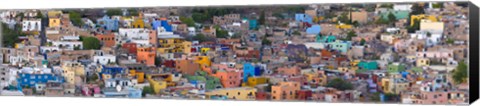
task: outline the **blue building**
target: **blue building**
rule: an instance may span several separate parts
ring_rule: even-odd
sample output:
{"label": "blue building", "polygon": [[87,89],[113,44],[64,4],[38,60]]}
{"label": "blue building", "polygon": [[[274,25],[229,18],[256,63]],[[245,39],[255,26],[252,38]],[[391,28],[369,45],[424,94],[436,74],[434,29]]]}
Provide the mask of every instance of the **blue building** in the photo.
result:
{"label": "blue building", "polygon": [[376,61],[367,62],[363,61],[362,60],[359,64],[358,62],[358,67],[360,67],[362,69],[370,70],[374,70],[378,69],[378,65]]}
{"label": "blue building", "polygon": [[156,20],[152,22],[152,26],[154,30],[156,30],[160,27],[163,27],[167,32],[171,32],[173,31],[172,27],[168,22],[167,20]]}
{"label": "blue building", "polygon": [[257,28],[257,20],[255,19],[250,19],[249,22],[249,29],[252,30]]}
{"label": "blue building", "polygon": [[100,77],[98,78],[103,79],[103,76],[106,75],[111,76],[111,78],[115,78],[118,74],[119,75],[126,73],[126,72],[125,68],[119,67],[114,67],[102,66],[102,69],[100,73],[99,72],[100,76]]}
{"label": "blue building", "polygon": [[248,78],[248,77],[255,76],[260,76],[262,74],[262,70],[261,70],[260,66],[256,66],[251,64],[252,63],[244,63],[243,68],[243,81],[246,82]]}
{"label": "blue building", "polygon": [[112,19],[108,16],[104,16],[103,18],[97,19],[97,25],[98,25],[103,28],[107,30],[118,30],[119,26],[119,20],[115,19]]}
{"label": "blue building", "polygon": [[105,88],[103,91],[103,92],[105,96],[105,97],[112,98],[122,97],[133,98],[141,98],[142,96],[142,90],[129,87],[125,87],[125,89],[120,90],[122,91],[117,91],[116,88],[112,87],[108,87],[110,88]]}
{"label": "blue building", "polygon": [[296,14],[295,15],[295,20],[298,22],[306,22],[310,24],[314,23],[313,22],[313,18],[310,16],[302,13],[298,13]]}
{"label": "blue building", "polygon": [[306,29],[306,33],[309,34],[315,34],[315,35],[320,33],[321,29],[320,25],[314,25]]}
{"label": "blue building", "polygon": [[60,76],[58,76],[54,74],[36,74],[22,73],[18,75],[17,81],[19,86],[24,87],[34,87],[36,84],[41,83],[46,83],[50,81],[58,81],[63,82],[64,80],[64,78]]}
{"label": "blue building", "polygon": [[316,42],[326,43],[335,42],[336,41],[336,37],[332,35],[327,36],[323,36],[317,35],[316,38]]}

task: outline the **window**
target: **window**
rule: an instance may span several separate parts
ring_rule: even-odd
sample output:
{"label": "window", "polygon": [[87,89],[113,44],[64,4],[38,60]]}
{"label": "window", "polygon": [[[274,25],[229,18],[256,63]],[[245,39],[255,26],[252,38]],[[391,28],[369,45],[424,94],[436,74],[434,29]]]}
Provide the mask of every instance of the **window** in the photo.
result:
{"label": "window", "polygon": [[238,92],[238,95],[240,95],[240,92]]}

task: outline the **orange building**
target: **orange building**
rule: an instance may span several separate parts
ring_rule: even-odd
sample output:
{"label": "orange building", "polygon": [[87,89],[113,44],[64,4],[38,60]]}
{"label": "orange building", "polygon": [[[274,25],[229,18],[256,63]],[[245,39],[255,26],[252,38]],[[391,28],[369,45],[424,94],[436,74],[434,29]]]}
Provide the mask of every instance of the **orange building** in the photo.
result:
{"label": "orange building", "polygon": [[104,45],[102,46],[109,47],[115,46],[116,42],[115,44],[115,35],[112,33],[108,33],[110,34],[100,34],[96,35],[96,38]]}
{"label": "orange building", "polygon": [[156,49],[152,47],[148,48],[137,48],[137,62],[144,64],[146,64],[148,66],[154,66],[155,64]]}
{"label": "orange building", "polygon": [[272,100],[294,100],[296,97],[297,92],[300,90],[300,83],[298,82],[279,82],[278,84],[271,87],[271,94]]}
{"label": "orange building", "polygon": [[143,72],[138,71],[134,70],[130,70],[130,76],[135,77],[137,79],[138,83],[143,83],[145,81],[144,76],[145,78],[145,73]]}
{"label": "orange building", "polygon": [[157,31],[153,30],[151,30],[149,34],[149,42],[152,46],[153,44],[155,48],[156,47],[158,43]]}
{"label": "orange building", "polygon": [[300,67],[296,66],[284,66],[286,67],[281,67],[277,69],[278,72],[283,75],[291,76],[295,76],[300,75]]}
{"label": "orange building", "polygon": [[214,76],[220,79],[220,81],[223,86],[223,87],[228,88],[239,87],[241,85],[242,75],[241,77],[242,73],[241,71],[231,71],[219,70],[212,76]]}
{"label": "orange building", "polygon": [[176,60],[176,70],[184,74],[193,75],[196,73],[194,72],[200,70],[200,65],[192,60],[184,59],[180,60]]}

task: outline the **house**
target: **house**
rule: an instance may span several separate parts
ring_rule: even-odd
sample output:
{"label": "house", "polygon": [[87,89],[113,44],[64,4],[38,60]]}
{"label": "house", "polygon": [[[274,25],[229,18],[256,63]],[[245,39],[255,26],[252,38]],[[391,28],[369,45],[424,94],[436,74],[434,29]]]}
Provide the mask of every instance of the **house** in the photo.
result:
{"label": "house", "polygon": [[27,87],[33,87],[38,83],[44,83],[44,84],[50,81],[58,81],[62,82],[64,81],[63,77],[61,77],[57,75],[49,73],[40,74],[34,73],[22,73],[18,75],[17,82],[20,85],[18,86]]}
{"label": "house", "polygon": [[411,11],[412,4],[393,4],[393,10],[398,11]]}
{"label": "house", "polygon": [[369,21],[368,16],[368,12],[366,11],[354,11],[356,12],[352,12],[350,13],[351,17],[351,21],[353,22],[357,21],[359,23],[367,23]]}
{"label": "house", "polygon": [[284,66],[277,69],[277,72],[282,75],[290,76],[291,77],[300,75],[300,67],[299,67],[295,65],[293,66]]}
{"label": "house", "polygon": [[311,24],[312,22],[313,24],[313,17],[306,14],[301,13],[297,13],[296,15],[295,13],[295,21],[299,22],[303,22]]}
{"label": "house", "polygon": [[411,15],[410,18],[410,24],[411,22],[410,26],[413,26],[414,25],[414,21],[416,20],[421,21],[423,19],[430,20],[432,22],[436,22],[440,21],[441,17],[442,16],[430,15],[420,14],[418,15]]}
{"label": "house", "polygon": [[87,84],[89,85],[84,85],[82,88],[82,94],[86,96],[91,96],[101,94],[101,90],[99,86],[95,84]]}
{"label": "house", "polygon": [[273,85],[271,88],[271,100],[295,100],[297,96],[296,96],[298,91],[300,90],[300,86],[301,86],[299,82],[280,82],[276,85]]}
{"label": "house", "polygon": [[320,25],[312,25],[312,26],[306,29],[307,34],[317,35],[318,34],[321,32],[321,28]]}
{"label": "house", "polygon": [[41,31],[41,20],[39,19],[31,19],[29,20],[23,20],[22,23],[22,31],[25,32],[31,32],[31,31],[39,33],[37,32]]}
{"label": "house", "polygon": [[212,37],[216,38],[216,28],[215,30],[214,26],[204,26],[201,31],[201,34],[206,35],[204,36]]}
{"label": "house", "polygon": [[388,19],[388,15],[391,14],[393,14],[395,16],[396,20],[407,19],[409,15],[410,12],[408,11],[396,10],[398,11],[389,11],[380,13],[380,16],[384,18],[382,19]]}
{"label": "house", "polygon": [[382,78],[381,81],[382,84],[381,87],[383,91],[383,92],[387,93],[391,93],[398,94],[402,92],[404,92],[409,88],[410,88],[409,84],[410,84],[406,79],[402,78]]}
{"label": "house", "polygon": [[44,91],[44,95],[47,96],[58,96],[56,97],[64,96],[65,92],[64,91],[64,87],[62,83],[63,82],[53,81],[49,81],[47,82],[46,83],[45,89]]}
{"label": "house", "polygon": [[137,57],[136,61],[142,64],[146,64],[148,66],[153,66],[155,65],[156,51],[154,47],[147,47],[149,48],[145,47],[147,48],[137,48],[137,54],[136,58]]}
{"label": "house", "polygon": [[194,62],[194,60],[182,59],[178,60],[176,60],[176,63],[175,63],[177,71],[181,72],[183,74],[194,75],[196,71],[201,69],[199,64]]}
{"label": "house", "polygon": [[154,91],[154,92],[158,94],[162,90],[167,88],[167,81],[164,79],[166,79],[164,75],[162,74],[147,74],[146,79],[147,77],[147,80]]}
{"label": "house", "polygon": [[211,71],[214,71],[212,76],[219,78],[224,88],[230,88],[239,87],[242,83],[241,84],[242,78],[242,71],[236,70],[235,71],[229,70],[224,70],[220,69],[216,70],[215,69]]}
{"label": "house", "polygon": [[252,63],[244,63],[243,66],[243,82],[247,82],[249,77],[258,76],[262,75],[261,74],[261,70],[260,67]]}
{"label": "house", "polygon": [[129,87],[124,88],[120,89],[120,92],[118,89],[114,88],[106,88],[102,90],[103,93],[105,97],[110,98],[126,97],[131,98],[141,98],[142,96],[142,90]]}
{"label": "house", "polygon": [[185,76],[189,82],[190,83],[196,85],[200,88],[202,88],[208,90],[212,90],[216,89],[223,88],[223,87],[219,78],[208,75],[208,73],[201,71],[196,71],[195,75],[185,75]]}
{"label": "house", "polygon": [[420,58],[416,60],[416,65],[417,67],[428,66],[431,64],[430,60],[427,58]]}
{"label": "house", "polygon": [[106,80],[107,79],[116,78],[120,78],[126,73],[126,69],[121,67],[116,67],[102,66],[99,74],[100,79]]}
{"label": "house", "polygon": [[106,30],[118,30],[119,26],[119,20],[117,19],[110,18],[109,16],[105,16],[99,19],[97,19],[97,25],[100,25],[100,27]]}
{"label": "house", "polygon": [[249,25],[249,29],[252,30],[258,28],[257,21],[256,19],[252,19],[248,20]]}
{"label": "house", "polygon": [[247,86],[254,87],[258,85],[265,84],[269,83],[269,78],[267,77],[259,77],[253,76],[255,77],[248,77],[248,79],[246,83],[245,81],[245,86]]}
{"label": "house", "polygon": [[420,19],[420,30],[425,31],[438,32],[442,32],[444,31],[444,27],[445,27],[443,22],[435,22],[431,20],[422,19],[421,21]]}
{"label": "house", "polygon": [[390,73],[398,73],[406,70],[405,65],[404,65],[400,63],[393,63],[389,65],[388,64],[387,71]]}
{"label": "house", "polygon": [[105,47],[111,47],[116,46],[116,41],[114,33],[109,33],[107,34],[99,34],[95,36],[99,41],[100,39],[101,44]]}
{"label": "house", "polygon": [[178,35],[165,35],[161,36],[158,36],[158,40],[159,48],[158,46],[157,51],[159,54],[170,53],[190,53],[191,51],[191,49],[192,43],[186,40]]}
{"label": "house", "polygon": [[336,50],[342,53],[347,53],[347,52],[351,46],[351,42],[349,41],[344,41],[336,40],[338,41],[327,43],[327,44],[330,49]]}
{"label": "house", "polygon": [[218,95],[227,96],[227,98],[237,100],[256,100],[256,95],[257,89],[256,88],[246,87],[241,87],[237,88],[225,88],[213,90],[205,93],[205,95],[211,97],[213,95]]}
{"label": "house", "polygon": [[374,70],[378,69],[378,65],[376,61],[372,61],[368,62],[364,61],[360,61],[362,62],[358,63],[358,67],[361,69]]}
{"label": "house", "polygon": [[116,56],[111,54],[96,54],[98,55],[94,55],[92,59],[94,60],[92,61],[98,64],[105,65],[113,63],[116,63]]}

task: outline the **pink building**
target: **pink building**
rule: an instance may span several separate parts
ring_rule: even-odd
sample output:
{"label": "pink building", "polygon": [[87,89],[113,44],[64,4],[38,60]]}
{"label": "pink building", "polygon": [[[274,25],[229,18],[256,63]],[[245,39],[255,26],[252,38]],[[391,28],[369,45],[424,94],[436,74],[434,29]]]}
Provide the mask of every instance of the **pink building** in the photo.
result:
{"label": "pink building", "polygon": [[89,85],[85,85],[82,89],[82,94],[86,96],[93,96],[95,94],[100,94],[101,92],[101,90],[99,86],[95,84],[87,84]]}

